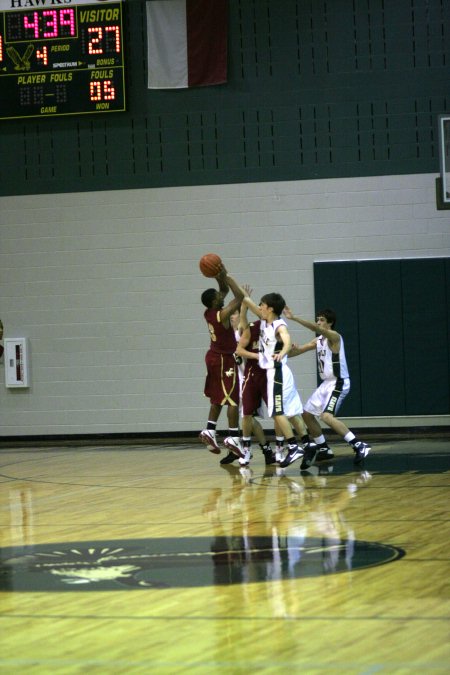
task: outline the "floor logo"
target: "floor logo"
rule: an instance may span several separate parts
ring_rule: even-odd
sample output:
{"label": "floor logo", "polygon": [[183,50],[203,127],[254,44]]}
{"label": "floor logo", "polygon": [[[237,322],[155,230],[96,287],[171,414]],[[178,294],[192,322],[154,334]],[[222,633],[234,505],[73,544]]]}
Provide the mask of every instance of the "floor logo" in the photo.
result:
{"label": "floor logo", "polygon": [[301,578],[354,571],[395,561],[405,555],[403,550],[393,546],[377,543],[346,539],[336,540],[301,536],[297,532],[294,536],[226,537],[172,538],[81,542],[0,548],[0,591],[31,592],[149,589],[227,585]]}

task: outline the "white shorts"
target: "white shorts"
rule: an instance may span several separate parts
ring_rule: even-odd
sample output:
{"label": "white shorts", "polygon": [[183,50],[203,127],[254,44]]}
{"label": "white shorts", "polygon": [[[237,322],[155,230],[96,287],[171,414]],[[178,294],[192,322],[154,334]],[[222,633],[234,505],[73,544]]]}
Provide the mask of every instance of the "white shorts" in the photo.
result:
{"label": "white shorts", "polygon": [[302,403],[298,392],[295,386],[294,378],[291,370],[286,364],[282,364],[281,367],[272,368],[267,370],[267,403],[268,415],[271,417],[278,415],[283,414],[290,418],[297,415],[301,415],[303,411]]}
{"label": "white shorts", "polygon": [[323,381],[316,391],[310,397],[304,407],[305,411],[310,413],[317,417],[326,412],[336,415],[337,412],[350,390],[350,381],[348,378],[341,380],[327,380]]}

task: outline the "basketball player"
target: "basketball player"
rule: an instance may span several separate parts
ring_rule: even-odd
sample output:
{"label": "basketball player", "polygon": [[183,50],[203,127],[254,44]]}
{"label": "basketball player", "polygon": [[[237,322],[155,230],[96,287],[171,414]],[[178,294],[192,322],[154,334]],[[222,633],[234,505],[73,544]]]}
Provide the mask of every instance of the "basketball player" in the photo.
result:
{"label": "basketball player", "polygon": [[[251,418],[251,434],[255,436],[259,444],[265,458],[267,465],[274,462],[272,450],[266,438],[264,430],[256,415],[263,417],[262,400],[260,400],[258,405],[254,408],[254,412]],[[241,303],[241,308],[233,313],[231,317],[231,323],[234,329],[237,344],[238,345],[243,333],[253,325],[248,323],[247,314],[248,307]],[[239,354],[236,348],[236,360],[238,367],[240,394],[239,414],[242,419],[243,414],[242,393],[243,385],[247,375],[248,369],[248,362],[246,358]],[[230,451],[228,455],[221,460],[221,465],[230,464],[238,458],[234,452]],[[239,462],[240,466],[247,466],[248,462],[246,458],[239,458]],[[256,337],[256,346],[258,345],[259,331],[258,326]]]}
{"label": "basketball player", "polygon": [[[244,416],[244,396],[245,398],[245,410],[260,409],[263,401],[267,402],[267,381],[266,370],[259,367],[259,343],[261,319],[247,324],[240,337],[236,351],[237,355],[245,359],[245,364],[242,399],[242,425],[243,437],[247,438],[250,434],[250,414]],[[274,453],[270,447],[262,447],[266,465],[284,462],[284,436],[279,436],[275,430],[276,444]],[[289,419],[291,425],[304,443],[310,443],[307,430],[301,415],[295,415]],[[255,421],[253,416],[253,425]]]}
{"label": "basketball player", "polygon": [[345,440],[354,450],[354,464],[360,464],[372,449],[369,445],[357,439],[344,423],[336,418],[336,414],[350,390],[350,382],[344,347],[343,337],[334,329],[337,314],[331,309],[320,310],[317,314],[316,323],[295,316],[289,307],[285,307],[284,314],[287,318],[296,322],[319,335],[307,343],[300,346],[294,346],[291,351],[291,356],[299,355],[311,350],[316,350],[319,375],[322,382],[304,406],[303,418],[317,446],[307,451],[302,462],[301,468],[306,469],[316,461],[320,461],[333,459],[334,455],[327,443],[323,434],[318,418]]}
{"label": "basketball player", "polygon": [[[216,437],[216,427],[223,406],[227,407],[229,434],[224,441],[225,446],[240,458],[243,454],[239,436],[239,380],[237,366],[234,355],[236,348],[236,339],[234,329],[230,322],[231,315],[239,308],[243,298],[247,291],[247,287],[241,288],[238,284],[227,272],[223,264],[222,269],[216,277],[219,289],[211,288],[204,291],[201,297],[201,301],[206,308],[204,315],[210,335],[210,347],[205,356],[205,361],[207,369],[204,392],[210,401],[210,407],[206,429],[202,430],[199,436],[200,440],[205,444],[210,452],[220,455],[220,449]],[[224,300],[230,289],[235,297],[224,307]]]}
{"label": "basketball player", "polygon": [[[284,297],[277,293],[269,293],[262,297],[259,306],[246,294],[243,301],[261,320],[260,326],[258,364],[265,373],[266,378],[265,393],[265,400],[269,416],[274,418],[276,436],[286,438],[288,446],[288,451],[280,466],[284,468],[303,455],[303,449],[298,446],[289,419],[303,412],[302,404],[296,388],[292,372],[287,365],[287,355],[291,348],[291,340],[285,320],[280,318],[285,305]],[[250,456],[251,434],[249,427],[249,417],[254,407],[254,402],[249,404],[244,383],[243,394],[243,432],[242,439],[245,456]]]}

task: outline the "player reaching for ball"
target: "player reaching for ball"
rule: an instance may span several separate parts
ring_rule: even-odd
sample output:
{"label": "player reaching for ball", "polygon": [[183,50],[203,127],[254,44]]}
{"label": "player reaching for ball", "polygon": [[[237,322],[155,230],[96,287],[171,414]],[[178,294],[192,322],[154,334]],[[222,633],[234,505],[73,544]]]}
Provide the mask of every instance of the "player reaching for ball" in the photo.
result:
{"label": "player reaching for ball", "polygon": [[[239,381],[237,365],[235,360],[236,340],[234,329],[230,320],[231,316],[239,307],[247,291],[247,287],[241,287],[227,272],[225,266],[221,262],[220,270],[216,277],[219,289],[209,288],[202,293],[201,300],[206,309],[204,315],[210,335],[210,346],[205,358],[207,372],[204,390],[205,395],[210,401],[210,407],[206,429],[201,431],[199,438],[212,453],[220,454],[220,449],[216,436],[216,427],[223,406],[227,407],[229,434],[224,441],[225,446],[239,457],[243,456],[239,434]],[[235,297],[225,306],[224,300],[230,289]]]}
{"label": "player reaching for ball", "polygon": [[[288,452],[280,464],[282,468],[286,467],[304,454],[304,449],[298,445],[289,418],[294,418],[302,414],[303,409],[300,397],[296,388],[293,375],[287,364],[288,354],[291,348],[291,341],[286,322],[280,317],[285,305],[284,297],[277,293],[268,293],[261,298],[261,302],[257,305],[248,294],[242,302],[255,314],[260,318],[258,364],[261,371],[265,371],[265,376],[257,383],[253,393],[257,395],[261,394],[266,402],[269,416],[273,417],[277,437],[282,437],[286,439],[288,446]],[[250,453],[251,438],[249,424],[255,405],[244,384],[243,397],[243,449],[244,457]],[[238,353],[243,354],[239,348]]]}

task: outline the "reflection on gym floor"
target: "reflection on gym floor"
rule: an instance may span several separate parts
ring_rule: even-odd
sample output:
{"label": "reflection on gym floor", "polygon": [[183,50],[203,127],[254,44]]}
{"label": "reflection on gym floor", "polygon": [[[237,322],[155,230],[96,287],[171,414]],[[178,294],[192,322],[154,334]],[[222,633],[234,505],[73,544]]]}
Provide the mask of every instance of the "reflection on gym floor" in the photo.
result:
{"label": "reflection on gym floor", "polygon": [[0,668],[11,674],[32,668],[38,673],[124,672],[195,673],[304,672],[413,672],[447,673],[449,660],[448,631],[448,501],[450,445],[445,441],[418,440],[379,444],[362,467],[356,471],[346,449],[337,447],[335,460],[301,472],[297,463],[282,470],[274,466],[265,467],[263,456],[255,456],[249,468],[220,464],[217,458],[195,444],[140,446],[2,449],[0,460],[0,619]]}

